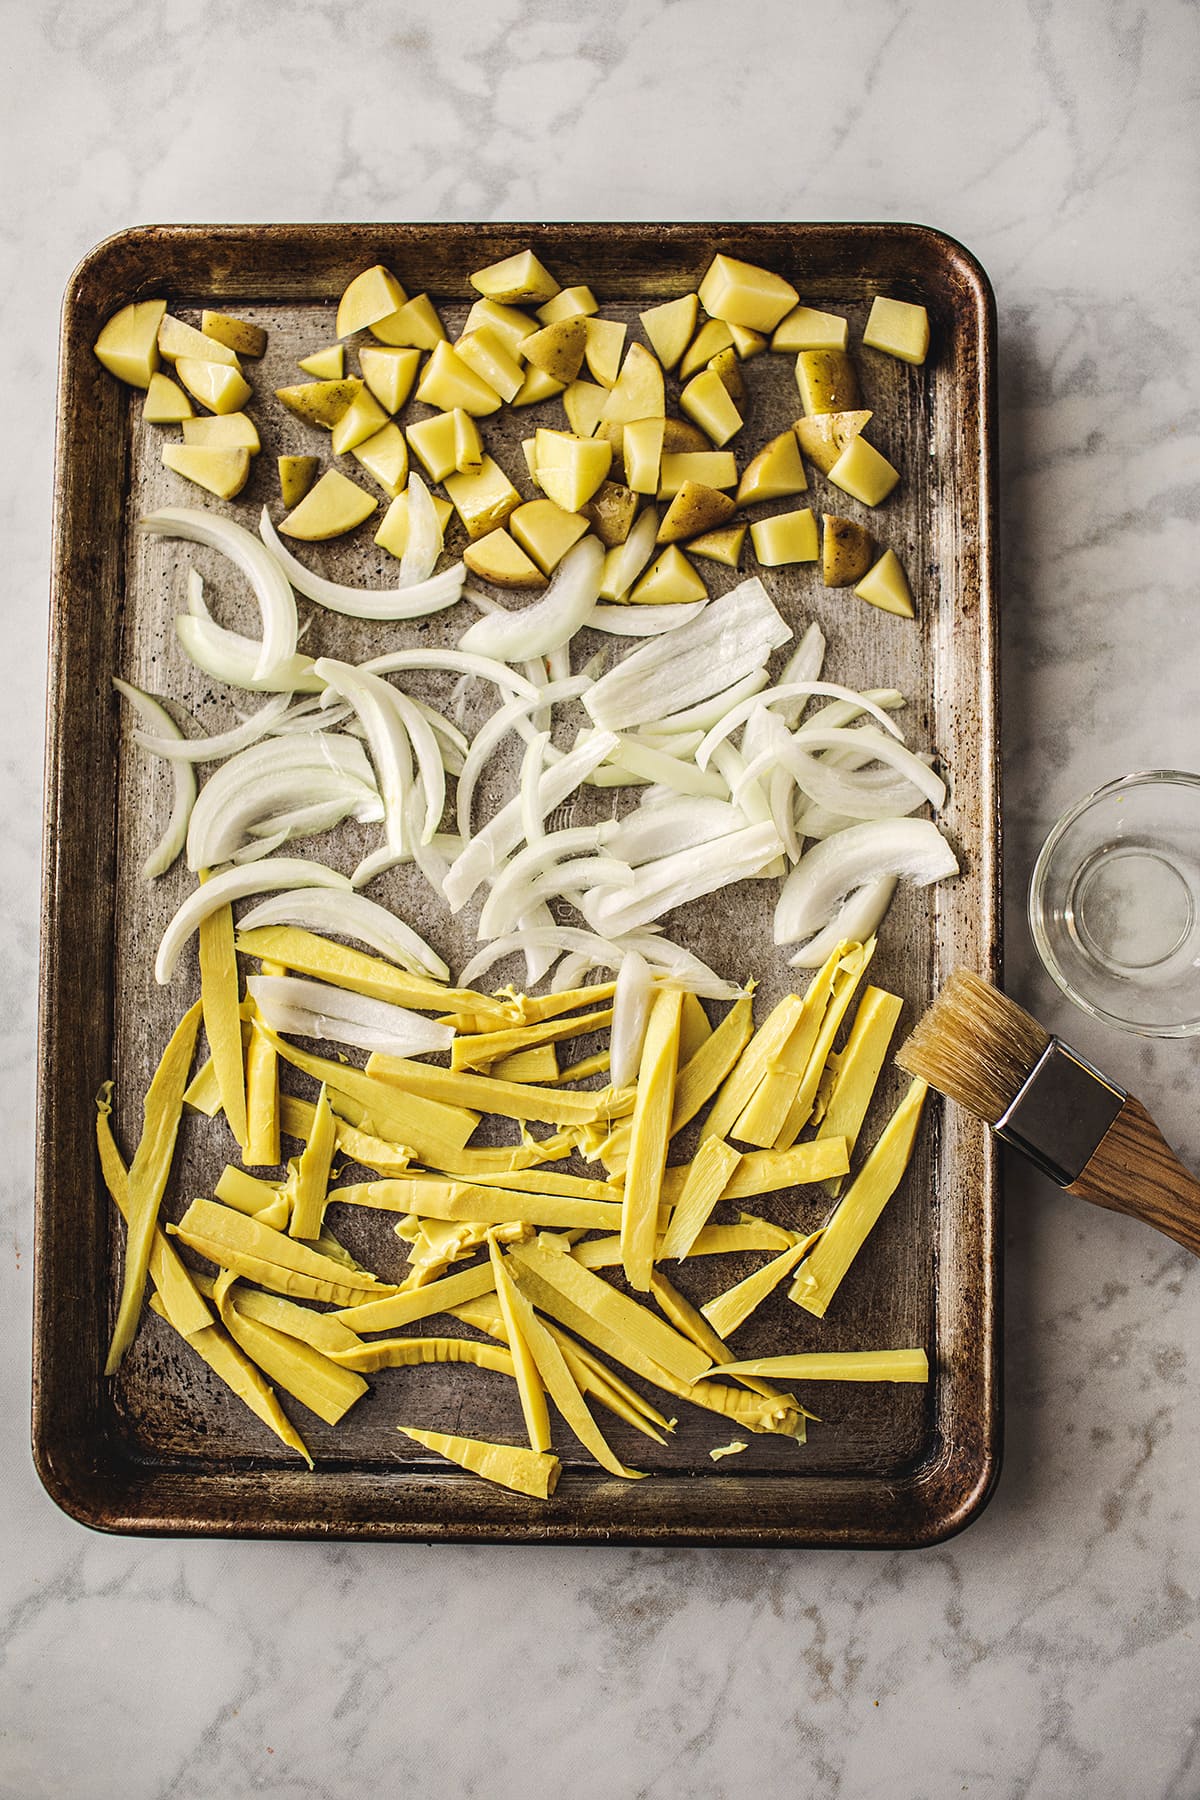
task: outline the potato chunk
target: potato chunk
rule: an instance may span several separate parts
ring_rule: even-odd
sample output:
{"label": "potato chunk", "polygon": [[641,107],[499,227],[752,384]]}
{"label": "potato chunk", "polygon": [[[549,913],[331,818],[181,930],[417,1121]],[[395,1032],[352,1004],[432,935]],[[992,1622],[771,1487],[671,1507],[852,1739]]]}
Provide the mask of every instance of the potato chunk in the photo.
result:
{"label": "potato chunk", "polygon": [[238,354],[255,358],[264,354],[267,344],[267,333],[265,329],[250,322],[233,316],[205,309],[202,313],[201,328],[203,335],[216,340]]}
{"label": "potato chunk", "polygon": [[463,560],[474,573],[500,587],[518,589],[545,586],[545,575],[503,527],[499,527],[467,546],[463,553]]}
{"label": "potato chunk", "polygon": [[181,444],[166,444],[162,450],[163,465],[224,500],[233,499],[244,487],[250,472],[250,453],[245,449],[231,449]]}
{"label": "potato chunk", "polygon": [[193,416],[194,410],[186,393],[171,378],[157,370],[150,377],[143,409],[143,419],[149,423],[178,423]]}
{"label": "potato chunk", "polygon": [[721,447],[742,428],[743,419],[719,375],[711,369],[706,368],[686,385],[680,395],[680,406],[706,433],[715,446]]}
{"label": "potato chunk", "polygon": [[830,588],[851,586],[865,575],[871,564],[873,543],[870,533],[860,523],[841,516],[823,514],[823,528],[822,569],[824,585]]}
{"label": "potato chunk", "polygon": [[237,369],[212,362],[195,360],[189,357],[180,357],[176,362],[176,373],[180,381],[190,394],[213,412],[223,414],[240,411],[251,397],[252,389]]}
{"label": "potato chunk", "polygon": [[862,431],[873,415],[868,409],[836,413],[822,414],[795,420],[794,430],[801,450],[818,469],[827,474],[852,438]]}
{"label": "potato chunk", "polygon": [[796,368],[796,378],[803,411],[808,416],[843,412],[858,408],[861,404],[859,384],[854,365],[843,350],[811,350],[798,353]]}
{"label": "potato chunk", "polygon": [[707,588],[703,578],[676,545],[671,544],[639,579],[629,593],[628,600],[634,604],[673,604],[691,602],[707,598]]}
{"label": "potato chunk", "polygon": [[888,548],[853,590],[856,595],[879,609],[904,617],[914,617],[915,611],[911,590],[904,570],[894,551]]}
{"label": "potato chunk", "polygon": [[348,336],[394,314],[406,304],[407,296],[396,276],[383,265],[374,265],[354,277],[342,294],[338,307],[335,330],[339,339]]}
{"label": "potato chunk", "polygon": [[601,440],[575,438],[571,434],[544,429],[536,432],[537,481],[545,493],[567,512],[577,512],[595,493],[607,475],[611,462],[611,445]]}
{"label": "potato chunk", "polygon": [[878,296],[874,299],[862,342],[913,365],[923,364],[928,352],[930,337],[928,313],[925,306]]}
{"label": "potato chunk", "polygon": [[517,304],[525,302],[546,303],[560,292],[559,284],[531,250],[527,249],[471,274],[468,279],[479,294],[503,304]]}
{"label": "potato chunk", "polygon": [[461,358],[448,342],[442,340],[435,345],[422,373],[416,389],[416,400],[448,411],[458,406],[475,416],[488,415],[498,410],[502,403],[496,391]]}
{"label": "potato chunk", "polygon": [[736,509],[734,499],[719,490],[686,480],[668,508],[661,522],[657,536],[658,543],[668,544],[689,538],[727,523]]}
{"label": "potato chunk", "polygon": [[282,534],[305,541],[323,541],[343,534],[356,527],[378,509],[379,501],[336,469],[326,472],[298,505],[287,515],[278,528]]}
{"label": "potato chunk", "polygon": [[390,415],[399,412],[412,390],[420,361],[420,351],[416,348],[363,344],[359,350],[359,362],[364,382]]}
{"label": "potato chunk", "polygon": [[654,351],[663,368],[669,370],[678,364],[695,331],[699,307],[698,294],[689,293],[641,312],[639,318]]}
{"label": "potato chunk", "polygon": [[786,314],[798,304],[799,297],[794,287],[779,275],[757,266],[723,254],[714,257],[699,287],[699,299],[706,312],[712,317],[762,332],[772,332]]}
{"label": "potato chunk", "polygon": [[106,322],[93,346],[95,355],[108,371],[127,384],[146,389],[159,364],[158,332],[166,311],[166,300],[149,300],[132,303],[122,308]]}
{"label": "potato chunk", "polygon": [[818,555],[818,537],[816,519],[808,507],[759,521],[751,525],[751,538],[757,560],[765,566],[775,566],[816,560]]}
{"label": "potato chunk", "polygon": [[859,433],[853,438],[829,471],[829,480],[867,505],[875,506],[888,496],[899,480],[899,471]]}
{"label": "potato chunk", "polygon": [[737,503],[741,505],[788,496],[806,491],[808,484],[795,432],[788,430],[780,434],[752,459],[743,472],[737,491]]}
{"label": "potato chunk", "polygon": [[312,455],[280,455],[277,459],[277,468],[282,502],[289,510],[296,507],[313,485],[319,466],[319,458]]}

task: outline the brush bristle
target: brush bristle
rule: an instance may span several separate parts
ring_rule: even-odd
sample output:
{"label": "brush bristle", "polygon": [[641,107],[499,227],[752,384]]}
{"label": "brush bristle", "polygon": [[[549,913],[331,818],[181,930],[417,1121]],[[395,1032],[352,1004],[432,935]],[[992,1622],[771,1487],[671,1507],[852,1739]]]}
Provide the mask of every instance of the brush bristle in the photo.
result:
{"label": "brush bristle", "polygon": [[956,970],[895,1057],[901,1068],[925,1081],[990,1124],[995,1124],[1013,1101],[1050,1041],[1047,1033],[1027,1012],[972,972]]}

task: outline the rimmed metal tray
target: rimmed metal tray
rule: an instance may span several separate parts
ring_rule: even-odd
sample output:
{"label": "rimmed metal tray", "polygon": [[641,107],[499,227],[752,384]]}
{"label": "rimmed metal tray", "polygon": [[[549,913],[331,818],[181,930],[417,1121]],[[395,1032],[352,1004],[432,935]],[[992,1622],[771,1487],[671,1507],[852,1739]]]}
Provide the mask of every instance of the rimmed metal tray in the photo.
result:
{"label": "rimmed metal tray", "polygon": [[[94,1094],[115,1074],[119,1140],[136,1143],[144,1084],[173,1022],[196,991],[192,974],[158,990],[150,972],[157,937],[191,880],[179,869],[148,889],[137,871],[164,818],[163,775],[135,749],[110,685],[117,673],[181,702],[211,731],[233,722],[230,697],[188,671],[172,633],[186,564],[200,565],[221,617],[252,629],[252,612],[220,558],[130,530],[143,510],[196,497],[160,466],[161,429],[142,423],[141,396],[111,380],[90,351],[102,321],[127,300],[161,295],[186,318],[208,305],[267,325],[270,348],[251,372],[266,445],[246,494],[226,508],[249,523],[276,492],[273,453],[314,447],[273,398],[301,356],[333,340],[335,300],[356,271],[380,260],[437,302],[454,331],[471,296],[467,273],[530,244],[564,284],[589,283],[607,315],[637,327],[638,309],[693,289],[717,250],[763,264],[790,278],[808,303],[848,314],[855,347],[875,293],[922,301],[931,313],[933,352],[921,370],[857,347],[873,438],[902,469],[902,485],[873,515],[814,475],[812,506],[863,517],[911,570],[919,607],[914,625],[822,588],[815,565],[767,572],[773,598],[797,626],[816,616],[829,636],[828,675],[855,685],[895,684],[908,693],[912,743],[935,750],[953,783],[945,823],[962,859],[961,879],[919,894],[903,891],[885,925],[872,979],[905,995],[907,1026],[956,964],[997,975],[999,862],[994,515],[994,306],[985,273],[960,245],[925,227],[889,224],[350,225],[138,228],[99,245],[71,279],[63,319],[51,632],[42,968],[33,1434],[36,1463],[50,1495],[77,1520],[110,1531],[295,1537],[897,1547],[934,1542],[966,1524],[984,1504],[998,1471],[1001,1409],[998,1373],[999,1222],[995,1156],[981,1127],[934,1103],[911,1170],[822,1323],[778,1295],[738,1335],[742,1353],[926,1343],[934,1372],[928,1388],[827,1384],[804,1395],[823,1419],[806,1444],[754,1436],[744,1454],[713,1464],[727,1422],[687,1407],[665,1452],[614,1425],[614,1447],[653,1478],[618,1483],[561,1445],[566,1472],[548,1504],[527,1501],[426,1456],[394,1430],[399,1422],[521,1442],[517,1402],[502,1378],[449,1368],[389,1372],[336,1431],[303,1418],[318,1468],[300,1468],[149,1313],[116,1382],[101,1377],[120,1262],[120,1238],[94,1161]],[[768,1002],[792,977],[770,942],[770,883],[747,883],[667,926],[730,974],[756,973]],[[463,625],[456,612],[414,627],[371,628],[320,614],[305,645],[356,658],[410,636],[453,643]],[[750,449],[785,427],[797,409],[790,359],[764,356],[748,364]],[[211,1183],[227,1154],[207,1119],[187,1124],[165,1210],[170,1217]],[[554,403],[484,427],[489,446],[522,484],[521,435],[562,418]],[[364,534],[323,550],[320,566],[342,578],[384,583],[384,557]],[[361,1213],[344,1230],[381,1268],[400,1267],[398,1248]],[[819,1221],[828,1203],[818,1188],[764,1202],[782,1222]],[[453,966],[461,966],[470,932],[429,911],[419,914]],[[698,1301],[743,1272],[728,1266],[679,1277]],[[398,907],[425,906],[400,871],[390,892]],[[901,1089],[892,1070],[868,1132]]]}

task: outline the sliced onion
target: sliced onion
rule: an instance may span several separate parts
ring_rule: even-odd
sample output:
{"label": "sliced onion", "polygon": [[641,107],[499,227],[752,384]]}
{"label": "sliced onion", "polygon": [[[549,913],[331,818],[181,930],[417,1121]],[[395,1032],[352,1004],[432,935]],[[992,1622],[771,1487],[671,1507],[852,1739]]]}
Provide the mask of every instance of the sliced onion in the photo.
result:
{"label": "sliced onion", "polygon": [[725,782],[730,794],[750,824],[762,824],[772,819],[771,807],[754,771],[748,768],[738,750],[726,741],[716,746],[713,755],[713,761]]}
{"label": "sliced onion", "polygon": [[608,604],[597,602],[583,621],[583,626],[617,636],[648,638],[664,635],[690,623],[709,605],[708,599],[698,601],[652,605]]}
{"label": "sliced onion", "polygon": [[[443,530],[431,495],[421,476],[414,471],[409,476],[407,486],[407,538],[401,560],[398,583],[400,589],[407,590],[422,584],[432,575],[443,547]],[[465,564],[462,576],[465,582]]]}
{"label": "sliced onion", "polygon": [[318,692],[321,685],[311,674],[313,658],[301,653],[282,659],[266,678],[258,679],[254,673],[262,647],[258,641],[228,630],[208,618],[182,614],[175,619],[176,634],[185,653],[194,664],[214,679],[251,691]]}
{"label": "sliced onion", "polygon": [[716,999],[735,999],[746,990],[721,977],[692,952],[659,934],[657,927],[648,927],[638,932],[622,934],[617,946],[641,954],[655,973],[665,976],[673,983],[701,997]]}
{"label": "sliced onion", "polygon": [[[575,951],[561,957],[550,984],[550,992],[555,993],[570,991],[582,985],[585,978],[595,966],[592,957],[585,952]],[[547,949],[542,953],[556,958],[558,953]]]}
{"label": "sliced onion", "polygon": [[409,736],[398,708],[394,705],[395,691],[383,678],[364,672],[352,665],[330,658],[322,658],[314,667],[327,685],[327,690],[342,695],[354,709],[366,733],[384,806],[386,839],[389,850],[398,856],[405,854],[405,800],[414,778]]}
{"label": "sliced onion", "polygon": [[595,930],[617,937],[634,930],[679,906],[758,873],[781,853],[780,841],[772,823],[748,826],[711,843],[703,857],[684,851],[641,866],[633,890],[587,896],[581,908]]}
{"label": "sliced onion", "polygon": [[[183,848],[197,791],[195,771],[189,762],[172,759],[173,787],[172,810],[166,827],[158,843],[147,857],[140,872],[144,880],[155,879],[171,867]],[[169,739],[172,733],[182,740],[182,729],[161,704],[151,696],[120,678],[113,677],[113,685],[134,707],[138,714],[164,738]]]}
{"label": "sliced onion", "polygon": [[412,1056],[449,1049],[455,1030],[395,1004],[367,997],[353,991],[299,976],[249,976],[245,985],[267,1025],[273,1030],[340,1042],[400,1056]]}
{"label": "sliced onion", "polygon": [[725,798],[729,791],[725,782],[718,773],[700,769],[682,755],[673,755],[667,751],[655,748],[630,736],[618,738],[618,744],[610,760],[613,765],[643,780],[653,782],[685,795]]}
{"label": "sliced onion", "polygon": [[598,824],[570,828],[543,835],[513,857],[497,877],[481,912],[478,934],[482,939],[498,935],[526,909],[529,883],[552,864],[570,856],[600,850],[614,829],[611,821]]}
{"label": "sliced onion", "polygon": [[634,867],[675,852],[692,850],[744,827],[745,815],[727,800],[698,797],[672,797],[661,805],[640,807],[619,819],[606,847],[612,856]]}
{"label": "sliced onion", "polygon": [[812,681],[778,684],[732,706],[720,721],[711,728],[696,752],[696,761],[700,768],[706,768],[713,748],[752,716],[758,708],[821,696],[848,702],[873,716],[887,731],[898,739],[902,739],[903,734],[893,720],[879,707],[862,695],[837,684]]}
{"label": "sliced onion", "polygon": [[521,813],[522,834],[530,845],[544,837],[543,821],[538,806],[538,790],[544,766],[545,752],[549,742],[548,730],[536,733],[527,747],[522,761],[518,785]]}
{"label": "sliced onion", "polygon": [[629,654],[587,692],[583,703],[597,724],[613,731],[639,725],[703,701],[766,663],[771,651],[792,635],[757,576],[749,578],[706,606],[703,613],[687,629],[684,640],[672,636],[648,643]]}
{"label": "sliced onion", "polygon": [[289,694],[279,693],[271,696],[257,712],[226,732],[196,739],[189,739],[139,732],[135,733],[135,741],[149,752],[172,761],[180,761],[195,764],[222,760],[264,737],[289,709]]}
{"label": "sliced onion", "polygon": [[220,515],[190,508],[164,508],[139,520],[139,529],[154,534],[203,543],[223,553],[250,581],[261,613],[263,633],[252,675],[255,681],[264,681],[277,673],[281,666],[296,653],[298,626],[295,599],[286,575],[268,551],[245,528]]}
{"label": "sliced onion", "polygon": [[947,840],[931,820],[906,818],[863,822],[816,844],[804,854],[785,882],[775,912],[774,941],[779,945],[796,943],[824,927],[845,894],[890,874],[923,886],[958,873],[958,862]]}
{"label": "sliced onion", "polygon": [[496,748],[508,730],[537,707],[544,706],[548,714],[551,705],[577,697],[585,691],[589,683],[586,677],[580,676],[563,683],[549,685],[533,698],[519,696],[501,706],[479,729],[466,755],[456,791],[456,807],[459,830],[464,837],[470,837],[472,801],[479,778]]}
{"label": "sliced onion", "polygon": [[249,930],[262,926],[293,925],[353,939],[410,972],[448,982],[450,970],[443,960],[409,925],[381,905],[360,894],[314,888],[287,892],[262,902],[238,921],[241,929]]}
{"label": "sliced onion", "polygon": [[590,534],[573,546],[559,565],[543,598],[534,605],[510,612],[486,615],[470,625],[458,643],[463,651],[513,662],[545,655],[566,644],[583,623],[597,600],[604,561],[604,550],[598,539]]}
{"label": "sliced onion", "polygon": [[259,529],[269,557],[300,593],[335,612],[356,618],[392,621],[422,617],[455,604],[460,597],[466,571],[461,561],[421,584],[380,590],[361,588],[332,582],[307,569],[279,539],[265,506],[260,516]]}
{"label": "sliced onion", "polygon": [[[814,724],[800,727],[791,740],[806,755],[815,750],[853,749],[856,754],[869,756],[883,763],[913,784],[937,810],[944,806],[946,795],[945,783],[919,756],[871,727],[822,729]],[[814,793],[812,797],[828,805],[822,795]],[[859,785],[869,788],[873,783],[869,780]],[[849,805],[842,809],[851,812]]]}
{"label": "sliced onion", "polygon": [[797,968],[820,968],[838,943],[846,940],[863,943],[876,932],[890,904],[897,882],[897,876],[884,876],[857,889],[846,898],[829,923],[789,959],[789,966]]}
{"label": "sliced onion", "polygon": [[625,1086],[636,1080],[654,988],[650,967],[638,951],[632,949],[622,962],[617,975],[610,1038],[610,1059],[609,1080],[615,1088]]}
{"label": "sliced onion", "polygon": [[[658,518],[654,506],[648,506],[634,523],[623,544],[617,547],[610,570],[611,577],[610,590],[622,601],[654,554],[657,540]],[[708,602],[697,602],[697,606],[702,607]]]}
{"label": "sliced onion", "polygon": [[705,732],[723,718],[730,708],[752,695],[757,693],[767,685],[768,677],[765,669],[756,669],[710,699],[655,721],[653,727],[656,734],[663,735],[690,732],[696,729]]}
{"label": "sliced onion", "polygon": [[539,691],[531,681],[495,659],[457,650],[432,648],[428,649],[409,649],[387,652],[360,664],[362,671],[382,676],[400,672],[420,670],[443,670],[485,678],[503,690],[537,699]]}
{"label": "sliced onion", "polygon": [[204,920],[224,905],[253,894],[307,886],[349,889],[348,878],[323,865],[301,859],[277,858],[255,863],[245,868],[230,868],[213,875],[186,898],[168,925],[161,940],[155,963],[155,980],[162,986],[170,981],[183,946]]}
{"label": "sliced onion", "polygon": [[534,903],[521,917],[516,928],[523,938],[526,970],[525,981],[529,988],[536,986],[547,974],[557,959],[558,953],[552,946],[541,941],[533,942],[533,934],[553,927],[555,922],[548,906],[543,902]]}
{"label": "sliced onion", "polygon": [[243,846],[254,826],[299,807],[340,800],[343,817],[352,816],[365,823],[383,816],[371,769],[360,742],[343,734],[324,733],[306,737],[265,740],[229,759],[209,777],[193,808],[187,835],[188,866],[195,871],[225,862]]}
{"label": "sliced onion", "polygon": [[416,835],[420,842],[427,845],[433,840],[445,809],[445,765],[432,727],[419,707],[406,695],[386,683],[390,703],[397,713],[415,754],[422,787],[425,795],[425,815]]}
{"label": "sliced onion", "polygon": [[496,939],[477,952],[461,970],[458,980],[459,986],[468,987],[476,984],[481,976],[497,962],[531,945],[589,955],[596,967],[618,968],[628,952],[604,937],[580,928],[556,926],[538,927],[531,931],[517,931]]}

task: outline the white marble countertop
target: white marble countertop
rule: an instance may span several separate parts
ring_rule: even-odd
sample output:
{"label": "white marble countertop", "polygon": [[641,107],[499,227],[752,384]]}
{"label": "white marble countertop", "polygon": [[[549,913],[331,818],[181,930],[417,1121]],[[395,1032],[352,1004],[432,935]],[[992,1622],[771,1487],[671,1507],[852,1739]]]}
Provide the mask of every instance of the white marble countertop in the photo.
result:
{"label": "white marble countertop", "polygon": [[1149,1230],[1062,1197],[1021,1167],[1009,1170],[1006,1239],[1007,1460],[997,1497],[965,1535],[928,1552],[885,1555],[456,1549],[105,1540],[60,1516],[38,1487],[27,1451],[39,798],[57,307],[72,266],[102,235],[141,221],[455,218],[895,218],[933,223],[973,248],[995,282],[1001,341],[1004,697],[1010,990],[1142,1095],[1185,1156],[1200,1165],[1193,1050],[1086,1029],[1036,976],[1021,901],[1035,843],[1062,805],[1105,778],[1139,766],[1197,767],[1200,663],[1193,651],[1200,496],[1198,13],[1189,0],[1021,5],[875,0],[841,11],[770,0],[745,10],[704,0],[626,0],[607,9],[541,0],[182,7],[173,0],[39,0],[5,9],[9,94],[0,131],[7,418],[0,489],[10,685],[3,711],[0,1008],[3,1069],[0,1300],[0,1797],[186,1800],[255,1793],[314,1800],[346,1794],[652,1796],[934,1800],[960,1794],[1046,1800],[1193,1800],[1200,1795],[1196,1362],[1200,1269]]}

